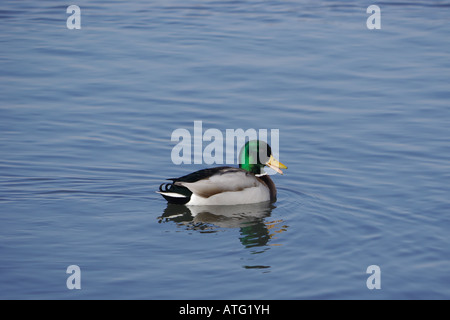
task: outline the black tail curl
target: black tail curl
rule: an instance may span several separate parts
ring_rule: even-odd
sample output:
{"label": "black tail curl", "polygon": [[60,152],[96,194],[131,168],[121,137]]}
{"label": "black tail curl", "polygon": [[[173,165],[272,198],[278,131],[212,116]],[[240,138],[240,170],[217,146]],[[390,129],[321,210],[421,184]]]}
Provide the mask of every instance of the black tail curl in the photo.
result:
{"label": "black tail curl", "polygon": [[[190,200],[192,193],[189,189],[183,186],[179,186],[175,185],[172,181],[172,183],[162,183],[159,188],[159,191],[163,193],[162,195],[169,203],[178,204],[186,204]],[[174,193],[184,196],[182,197],[174,197],[169,194],[164,194],[165,192],[168,193]]]}
{"label": "black tail curl", "polygon": [[162,183],[159,188],[160,191],[163,192],[169,192],[173,191],[173,183]]}

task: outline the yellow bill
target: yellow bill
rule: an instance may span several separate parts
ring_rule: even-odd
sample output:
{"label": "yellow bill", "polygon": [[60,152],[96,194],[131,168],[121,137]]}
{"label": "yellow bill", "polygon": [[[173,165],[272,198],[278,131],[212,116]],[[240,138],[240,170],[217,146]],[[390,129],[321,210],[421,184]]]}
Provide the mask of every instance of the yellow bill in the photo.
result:
{"label": "yellow bill", "polygon": [[271,155],[269,159],[265,164],[272,169],[281,174],[283,174],[282,170],[280,169],[288,169],[286,168],[288,167],[281,163],[272,156],[274,155]]}

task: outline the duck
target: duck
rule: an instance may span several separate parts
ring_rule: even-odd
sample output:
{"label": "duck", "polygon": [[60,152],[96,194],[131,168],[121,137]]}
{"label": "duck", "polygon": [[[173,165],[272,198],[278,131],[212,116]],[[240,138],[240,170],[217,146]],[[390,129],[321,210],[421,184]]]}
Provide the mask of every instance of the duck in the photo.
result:
{"label": "duck", "polygon": [[266,166],[283,175],[282,169],[288,168],[273,157],[271,148],[266,142],[258,140],[251,140],[246,143],[239,152],[239,167],[224,166],[202,169],[178,178],[170,178],[171,183],[163,183],[156,192],[160,194],[170,203],[190,206],[195,205],[205,206],[206,205],[238,205],[265,202],[276,202],[277,196],[276,186],[268,174],[264,169]]}

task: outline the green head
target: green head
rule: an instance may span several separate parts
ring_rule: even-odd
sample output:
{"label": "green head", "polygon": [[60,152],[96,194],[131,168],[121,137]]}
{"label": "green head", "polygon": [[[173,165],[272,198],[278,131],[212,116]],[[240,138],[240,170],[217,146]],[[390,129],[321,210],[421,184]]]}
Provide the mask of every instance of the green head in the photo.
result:
{"label": "green head", "polygon": [[278,161],[273,157],[271,147],[265,142],[257,140],[253,140],[246,143],[242,148],[240,152],[239,159],[239,167],[248,171],[255,174],[263,174],[263,166],[268,166],[276,171],[281,174],[283,173],[279,168],[287,169],[287,167]]}

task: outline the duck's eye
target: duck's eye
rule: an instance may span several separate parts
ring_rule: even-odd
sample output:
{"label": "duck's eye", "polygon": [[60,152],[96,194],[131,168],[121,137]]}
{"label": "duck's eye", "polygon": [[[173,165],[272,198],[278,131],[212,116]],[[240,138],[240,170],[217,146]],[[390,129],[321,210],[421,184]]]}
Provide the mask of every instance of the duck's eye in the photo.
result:
{"label": "duck's eye", "polygon": [[265,144],[260,144],[259,149],[258,160],[259,158],[259,163],[263,164],[267,162],[270,158],[271,154],[272,154],[270,146],[264,143]]}
{"label": "duck's eye", "polygon": [[267,156],[269,159],[272,154],[271,147],[267,145]]}

